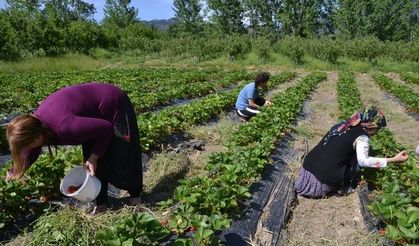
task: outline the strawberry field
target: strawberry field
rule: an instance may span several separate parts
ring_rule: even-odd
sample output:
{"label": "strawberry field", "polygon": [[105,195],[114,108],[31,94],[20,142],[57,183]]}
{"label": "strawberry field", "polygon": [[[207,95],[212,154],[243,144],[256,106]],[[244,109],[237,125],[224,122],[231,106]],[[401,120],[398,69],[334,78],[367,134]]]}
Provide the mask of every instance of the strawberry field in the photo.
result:
{"label": "strawberry field", "polygon": [[[0,73],[1,118],[18,113],[30,113],[44,97],[62,87],[88,81],[101,81],[117,85],[127,92],[135,107],[140,133],[140,142],[142,149],[151,159],[148,165],[152,165],[158,154],[172,151],[169,147],[174,135],[182,135],[186,139],[194,138],[187,134],[193,127],[201,126],[216,130],[222,119],[227,119],[234,128],[222,144],[222,151],[215,151],[206,158],[202,158],[202,171],[178,178],[172,193],[158,202],[150,200],[137,207],[116,208],[109,212],[92,217],[63,198],[59,191],[60,180],[71,167],[82,163],[81,147],[59,148],[52,157],[44,153],[19,182],[5,182],[4,178],[11,163],[6,163],[0,171],[0,242],[31,245],[217,245],[224,242],[220,235],[232,225],[244,212],[247,202],[254,194],[249,187],[262,178],[261,173],[274,162],[271,155],[279,147],[278,143],[288,134],[302,135],[295,128],[295,124],[305,116],[301,112],[320,84],[330,80],[331,74],[325,72],[279,71],[273,70],[265,94],[273,104],[246,123],[239,121],[234,111],[234,104],[239,91],[255,77],[256,71],[243,69],[175,68],[144,67],[136,69],[108,69],[84,72],[31,73],[10,74]],[[392,132],[391,127],[372,138],[370,155],[390,157],[403,149],[408,149],[409,161],[379,171],[365,172],[363,178],[369,188],[368,212],[380,223],[373,233],[396,244],[418,243],[419,237],[419,158],[411,147],[419,144],[419,140],[406,146],[394,139],[401,132]],[[407,118],[419,113],[418,95],[407,86],[417,84],[418,75],[414,73],[404,73],[399,76],[407,84],[401,84],[382,73],[368,75],[379,89],[404,109],[403,113]],[[345,119],[368,102],[361,98],[355,73],[341,72],[338,76],[335,93],[337,108],[336,120]],[[0,132],[0,144],[3,150],[7,148],[3,126]],[[198,150],[188,150],[187,159]],[[285,204],[289,210],[298,205]],[[415,130],[419,129],[416,121]],[[162,176],[160,180],[170,177]],[[152,168],[147,167],[145,173]]]}

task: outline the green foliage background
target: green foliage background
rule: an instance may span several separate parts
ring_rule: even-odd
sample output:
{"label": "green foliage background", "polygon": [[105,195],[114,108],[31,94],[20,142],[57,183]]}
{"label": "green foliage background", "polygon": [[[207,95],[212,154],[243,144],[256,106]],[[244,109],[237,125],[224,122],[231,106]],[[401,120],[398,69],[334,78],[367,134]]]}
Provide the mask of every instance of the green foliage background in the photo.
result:
{"label": "green foliage background", "polygon": [[[106,0],[104,19],[99,22],[93,18],[95,6],[82,0],[36,0],[30,1],[8,0],[5,9],[0,10],[0,60],[17,60],[28,57],[41,56],[60,56],[69,53],[83,53],[97,58],[107,52],[135,56],[149,56],[174,59],[185,58],[193,58],[196,62],[222,57],[232,60],[240,58],[253,51],[261,62],[267,62],[277,46],[281,53],[290,57],[292,61],[300,64],[305,53],[335,65],[340,57],[346,57],[357,60],[364,60],[376,65],[378,57],[384,57],[397,62],[417,62],[419,58],[418,32],[419,28],[419,2],[410,0],[340,0],[304,1],[304,5],[298,1],[260,0],[237,0],[231,1],[209,0],[173,0],[176,22],[163,32],[153,27],[145,26],[140,20],[142,11],[131,6],[131,0]],[[299,48],[292,44],[293,38],[297,39]]]}

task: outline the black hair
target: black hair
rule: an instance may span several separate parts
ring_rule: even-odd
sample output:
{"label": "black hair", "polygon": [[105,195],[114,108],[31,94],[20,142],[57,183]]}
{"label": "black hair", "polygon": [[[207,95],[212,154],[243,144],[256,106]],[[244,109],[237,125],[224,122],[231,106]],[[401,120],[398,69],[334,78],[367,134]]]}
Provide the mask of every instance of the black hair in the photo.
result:
{"label": "black hair", "polygon": [[269,80],[270,76],[270,74],[266,72],[261,72],[259,73],[258,73],[255,79],[255,85],[258,86],[261,84],[265,83]]}

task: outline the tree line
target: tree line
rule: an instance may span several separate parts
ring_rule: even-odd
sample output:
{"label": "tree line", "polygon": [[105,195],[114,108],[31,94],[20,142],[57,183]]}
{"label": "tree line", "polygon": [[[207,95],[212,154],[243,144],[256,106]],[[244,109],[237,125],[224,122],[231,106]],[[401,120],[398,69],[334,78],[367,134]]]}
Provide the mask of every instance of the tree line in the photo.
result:
{"label": "tree line", "polygon": [[[400,53],[396,45],[407,49],[406,54],[397,54],[398,60],[415,60],[415,55],[419,56],[418,40],[419,28],[419,1],[415,0],[190,0],[174,0],[173,5],[176,21],[167,31],[162,32],[141,23],[141,11],[131,6],[131,0],[106,0],[103,21],[94,20],[95,6],[82,0],[6,0],[7,6],[0,11],[0,59],[13,60],[33,56],[53,56],[73,52],[96,54],[95,50],[118,52],[135,51],[136,54],[156,54],[170,56],[191,56],[197,59],[206,59],[225,53],[230,60],[250,51],[256,52],[261,59],[268,57],[271,50],[286,53],[298,62],[301,52],[322,53],[331,53],[318,55],[332,61],[328,56],[350,55],[351,48],[358,49],[360,44],[367,47],[376,45],[376,53],[387,51],[389,47]],[[322,43],[328,43],[336,47],[330,51],[312,51],[323,47]],[[294,43],[299,43],[301,47],[295,47]],[[370,60],[375,58],[363,57]]]}

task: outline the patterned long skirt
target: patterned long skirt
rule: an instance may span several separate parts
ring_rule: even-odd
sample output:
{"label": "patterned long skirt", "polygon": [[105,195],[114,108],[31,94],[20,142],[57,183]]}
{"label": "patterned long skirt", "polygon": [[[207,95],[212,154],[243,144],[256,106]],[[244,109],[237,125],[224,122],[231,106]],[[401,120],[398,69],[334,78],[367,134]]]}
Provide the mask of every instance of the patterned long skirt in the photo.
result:
{"label": "patterned long skirt", "polygon": [[299,175],[295,183],[295,189],[298,195],[300,195],[306,197],[315,198],[319,198],[323,197],[332,192],[336,191],[336,189],[335,188],[328,185],[322,183],[311,173],[303,168],[301,168],[299,172]]}

